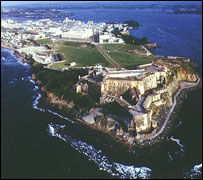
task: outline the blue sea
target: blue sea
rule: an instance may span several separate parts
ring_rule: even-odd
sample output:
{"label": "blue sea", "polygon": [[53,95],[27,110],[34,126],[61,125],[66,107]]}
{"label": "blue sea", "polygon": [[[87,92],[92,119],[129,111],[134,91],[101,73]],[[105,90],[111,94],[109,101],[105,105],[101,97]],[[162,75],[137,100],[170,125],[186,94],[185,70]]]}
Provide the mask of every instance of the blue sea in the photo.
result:
{"label": "blue sea", "polygon": [[[31,78],[31,74],[29,65],[23,63],[21,59],[14,57],[12,50],[1,48],[1,151],[1,165],[2,178],[92,178],[140,178],[144,179],[159,178],[167,179],[172,178],[202,178],[202,89],[190,92],[185,99],[173,124],[173,129],[163,143],[154,151],[143,157],[135,157],[129,160],[128,154],[124,154],[117,148],[111,147],[101,138],[93,136],[91,132],[87,128],[68,118],[47,109],[41,109],[36,106],[41,95],[39,88]],[[95,22],[120,22],[128,20],[135,20],[144,25],[138,29],[130,31],[132,35],[139,37],[147,36],[149,40],[157,42],[162,48],[155,49],[155,53],[161,55],[181,56],[188,57],[192,60],[202,65],[202,15],[190,15],[164,14],[150,10],[111,10],[107,9],[81,10],[66,10],[75,14],[70,19],[85,21],[92,20]],[[28,20],[25,18],[14,18],[10,18],[21,21]],[[58,18],[53,20],[57,21],[62,19]]]}

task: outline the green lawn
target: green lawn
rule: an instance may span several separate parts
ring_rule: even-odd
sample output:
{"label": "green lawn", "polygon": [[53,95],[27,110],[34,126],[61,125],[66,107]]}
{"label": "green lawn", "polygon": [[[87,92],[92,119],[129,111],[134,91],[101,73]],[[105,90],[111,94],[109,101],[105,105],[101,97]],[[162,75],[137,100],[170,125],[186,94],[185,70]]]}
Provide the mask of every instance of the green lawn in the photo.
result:
{"label": "green lawn", "polygon": [[99,46],[103,49],[103,50],[107,52],[108,51],[115,51],[117,49],[122,47],[123,46],[125,45],[123,44],[103,44]]}
{"label": "green lawn", "polygon": [[[63,54],[66,60],[65,62],[57,63],[52,65],[51,67],[56,68],[70,67],[67,65],[71,62],[76,62],[76,66],[73,67],[88,66],[93,66],[97,64],[100,64],[105,67],[112,67],[105,59],[101,53],[99,52],[95,46],[89,43],[78,42],[64,41],[61,41],[57,42],[56,52],[61,53]],[[148,63],[153,61],[154,59],[153,57],[149,56],[136,55],[128,52],[128,50],[133,49],[137,49],[141,50],[143,49],[139,46],[132,45],[126,44],[104,44],[100,45],[103,50],[109,54],[109,56],[123,67],[128,69],[132,69],[136,67],[136,65]]]}
{"label": "green lawn", "polygon": [[49,38],[47,38],[43,39],[35,40],[36,42],[43,45],[51,42]]}
{"label": "green lawn", "polygon": [[112,52],[128,52],[128,50],[135,49],[139,50],[143,50],[142,47],[128,44],[103,44],[101,45],[100,45],[103,50],[107,52],[107,51]]}
{"label": "green lawn", "polygon": [[133,69],[136,65],[143,64],[144,64],[152,62],[154,59],[153,57],[149,56],[145,56],[137,55],[129,53],[115,52],[111,52],[107,54],[113,59],[123,67],[129,69],[132,67]]}
{"label": "green lawn", "polygon": [[135,50],[135,49],[139,50],[143,50],[144,49],[140,46],[137,46],[129,44],[125,44],[122,48],[119,49],[120,52],[128,52],[128,50],[133,50],[131,49]]}
{"label": "green lawn", "polygon": [[136,68],[137,65],[153,62],[152,61],[155,59],[151,56],[139,55],[133,54],[128,52],[128,50],[135,49],[139,50],[143,50],[144,49],[140,46],[138,46],[127,44],[104,44],[100,46],[102,47],[101,48],[108,53],[109,56],[121,66],[125,68],[130,69]]}
{"label": "green lawn", "polygon": [[50,67],[57,68],[59,68],[68,67],[68,63],[72,62],[76,62],[76,66],[93,66],[97,64],[100,64],[107,67],[111,66],[105,59],[95,46],[88,43],[77,42],[61,41],[59,42],[58,43],[58,48],[57,52],[62,53],[64,56],[66,60],[66,62],[65,62],[54,64]]}

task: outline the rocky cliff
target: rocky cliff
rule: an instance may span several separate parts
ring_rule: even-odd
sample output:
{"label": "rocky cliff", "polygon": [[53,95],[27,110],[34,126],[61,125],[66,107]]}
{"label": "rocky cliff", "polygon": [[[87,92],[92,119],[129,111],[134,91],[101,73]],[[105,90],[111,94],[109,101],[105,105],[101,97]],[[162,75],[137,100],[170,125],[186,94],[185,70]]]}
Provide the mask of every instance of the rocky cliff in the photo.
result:
{"label": "rocky cliff", "polygon": [[193,82],[197,81],[197,77],[196,77],[195,73],[191,73],[186,71],[181,67],[177,69],[177,74],[173,76],[173,78],[171,82],[171,83],[168,84],[167,87],[169,95],[172,96],[175,91],[176,91],[179,86],[179,83],[182,81],[186,81]]}
{"label": "rocky cliff", "polygon": [[197,77],[196,77],[195,73],[190,73],[186,71],[181,67],[180,67],[178,72],[177,73],[177,77],[178,81],[190,81],[194,82],[197,81]]}
{"label": "rocky cliff", "polygon": [[64,107],[68,109],[70,109],[74,107],[74,105],[73,101],[69,102],[66,102],[68,101],[62,99],[58,97],[52,93],[48,91],[46,91],[47,98],[47,102],[48,102],[54,105],[54,104],[58,106],[60,110],[61,109]]}

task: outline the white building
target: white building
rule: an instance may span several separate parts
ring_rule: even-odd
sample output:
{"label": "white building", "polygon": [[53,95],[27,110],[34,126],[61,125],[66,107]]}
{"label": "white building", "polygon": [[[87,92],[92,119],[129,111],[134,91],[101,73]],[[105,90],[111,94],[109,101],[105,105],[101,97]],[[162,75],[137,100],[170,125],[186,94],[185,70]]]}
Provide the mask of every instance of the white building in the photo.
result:
{"label": "white building", "polygon": [[62,36],[60,37],[72,40],[78,40],[76,39],[81,40],[85,40],[92,36],[93,36],[93,30],[91,29],[86,29],[82,30],[71,30],[67,32],[62,33]]}
{"label": "white building", "polygon": [[105,32],[104,33],[100,33],[99,36],[99,43],[103,44],[104,43],[120,43],[118,44],[124,43],[123,39],[121,38],[116,38],[113,34]]}
{"label": "white building", "polygon": [[76,62],[72,62],[71,61],[70,66],[75,66],[76,64]]}

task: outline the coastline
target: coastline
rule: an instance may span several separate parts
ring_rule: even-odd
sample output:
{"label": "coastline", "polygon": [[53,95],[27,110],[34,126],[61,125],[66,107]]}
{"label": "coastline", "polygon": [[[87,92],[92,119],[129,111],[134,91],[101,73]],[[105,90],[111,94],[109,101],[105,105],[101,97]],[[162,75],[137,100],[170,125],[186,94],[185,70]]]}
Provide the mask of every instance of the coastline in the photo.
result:
{"label": "coastline", "polygon": [[12,48],[8,46],[2,45],[1,44],[1,48],[10,49],[8,50],[13,50],[14,51],[14,55],[18,58],[21,58],[22,59],[24,63],[29,63],[29,60],[25,60],[27,59],[25,58],[18,52],[16,48]]}
{"label": "coastline", "polygon": [[[81,119],[77,117],[74,116],[74,110],[72,111],[67,110],[69,109],[59,109],[58,105],[54,105],[49,102],[47,102],[47,98],[46,91],[42,91],[40,88],[40,94],[42,95],[40,99],[39,98],[39,102],[37,105],[38,108],[47,109],[48,109],[68,118],[72,120],[81,124],[84,129],[87,129],[97,136],[98,134],[98,138],[103,137],[101,138],[105,137],[106,140],[109,141],[113,142],[114,145],[118,147],[121,147],[121,145],[123,149],[129,150],[129,148],[131,145],[126,143],[120,139],[121,138],[115,136],[106,130],[106,129],[93,124],[94,125],[89,124]],[[36,82],[36,79],[32,79],[35,80]],[[110,136],[110,141],[109,139]],[[38,86],[38,83],[37,84]]]}
{"label": "coastline", "polygon": [[[50,105],[44,106],[44,109],[40,109],[40,99],[46,103],[46,95],[43,95],[40,87],[51,79],[47,77],[43,84],[43,79],[49,75],[48,71],[42,77],[37,74],[43,74],[43,69],[35,72],[33,69],[38,63],[33,64],[28,61],[24,64],[23,58],[15,56],[14,51],[22,52],[20,43],[15,45],[20,40],[11,36],[5,45],[16,48],[16,50],[8,47],[2,47],[2,89],[3,95],[2,99],[3,112],[8,115],[3,117],[2,122],[6,124],[4,129],[3,144],[4,155],[2,164],[4,163],[2,175],[5,178],[14,177],[23,178],[46,178],[53,177],[65,179],[72,178],[137,179],[192,179],[202,179],[202,87],[200,86],[202,82],[202,75],[200,71],[201,82],[196,86],[187,89],[183,89],[179,92],[175,91],[171,98],[162,99],[171,104],[168,108],[164,105],[159,108],[152,107],[152,111],[157,113],[152,114],[152,121],[159,119],[154,134],[158,133],[163,125],[171,107],[175,106],[163,131],[157,136],[149,140],[144,140],[142,143],[133,145],[133,150],[123,149],[123,144],[104,131],[93,129],[90,124],[84,122],[82,117],[78,120],[73,119],[69,113],[62,112],[60,104],[55,106]],[[76,11],[75,16],[67,20],[74,20],[86,23],[90,20],[98,24],[104,20],[104,23],[109,20],[121,22],[123,20],[134,19],[142,22],[144,26],[136,30],[130,30],[130,34],[140,38],[145,36],[150,40],[161,44],[161,48],[146,48],[156,56],[180,56],[184,56],[190,58],[191,62],[199,63],[198,70],[202,70],[201,29],[199,25],[202,17],[182,15],[175,16],[167,15],[152,9],[141,9],[137,10],[121,8],[121,9],[113,7],[112,11],[104,7],[101,12],[95,8],[91,9],[78,10],[68,6],[69,10]],[[127,64],[126,70],[133,70],[137,66],[130,66],[135,62],[127,58],[122,58],[120,53],[125,48],[121,48],[115,52],[108,51],[117,62],[117,58]],[[26,24],[26,18],[7,18],[23,24]],[[51,22],[57,22],[55,26],[57,30],[57,23],[65,19],[55,18],[51,18]],[[62,92],[62,88],[57,88],[57,84],[53,82],[53,87]],[[28,48],[33,45],[30,41],[25,39],[25,44],[27,41]],[[89,58],[82,57],[84,64],[88,63]],[[47,34],[45,26],[38,30]],[[145,59],[141,60],[135,58],[135,61],[144,64]],[[177,92],[176,105],[174,105],[173,97]],[[31,56],[21,53],[28,60]],[[37,84],[37,79],[42,80],[40,86]],[[22,30],[22,39],[27,36]],[[37,75],[35,79],[31,76],[33,72]],[[65,77],[60,79],[62,82],[67,81]],[[178,86],[174,86],[174,90],[181,88]],[[35,19],[27,18],[28,19],[35,23]],[[38,26],[31,28],[31,22],[30,23],[30,29],[36,29]],[[88,46],[85,46],[80,48],[85,50]],[[66,97],[72,97],[69,92]],[[21,35],[21,28],[17,36]],[[153,128],[147,133],[151,134]],[[81,52],[76,51],[76,56]],[[13,26],[15,30],[19,26]],[[102,49],[108,49],[105,45]],[[29,21],[27,24],[29,31]],[[21,27],[26,29],[26,25]],[[111,45],[109,49],[114,49]],[[77,59],[73,59],[77,64]],[[51,91],[47,85],[47,90]]]}
{"label": "coastline", "polygon": [[10,50],[14,50],[14,51],[18,49],[7,46],[1,44],[1,48],[10,49]]}
{"label": "coastline", "polygon": [[[136,139],[136,144],[141,148],[145,147],[147,145],[153,146],[151,145],[156,144],[159,142],[164,139],[165,134],[167,134],[167,131],[169,124],[172,120],[171,120],[173,115],[175,112],[176,104],[177,106],[176,100],[181,94],[184,90],[193,88],[194,87],[198,86],[200,79],[198,75],[196,75],[198,79],[198,80],[194,85],[186,87],[179,88],[174,96],[174,101],[176,102],[172,104],[174,105],[170,108],[169,112],[164,112],[167,113],[167,117],[163,118],[165,119],[164,123],[160,128],[158,132],[157,132],[152,136],[148,138],[139,140],[137,141]],[[113,141],[123,145],[124,147],[128,147],[128,149],[133,150],[131,145],[118,137],[114,136],[104,129],[102,128],[98,128],[97,126],[93,125],[91,125],[78,118],[71,115],[72,116],[71,119],[72,119],[79,122],[89,128],[94,130],[98,131],[98,135],[99,133],[103,133],[106,137],[106,135],[111,137]],[[20,57],[26,63],[28,63],[29,60],[27,60],[18,53],[16,54],[14,53],[16,57]],[[17,52],[16,49],[11,48],[9,47],[3,46],[3,48],[14,50],[14,52]],[[46,100],[46,96],[40,99],[41,102],[43,98]],[[37,80],[32,77],[32,79],[36,81]],[[44,109],[43,105],[42,107],[39,107]],[[43,96],[44,96],[42,92],[41,94]],[[38,102],[37,106],[37,108],[39,104]],[[47,105],[48,107],[50,106],[48,105]],[[47,107],[44,108],[47,109]],[[57,112],[58,114],[57,110],[55,110]],[[54,108],[56,109],[58,108]]]}
{"label": "coastline", "polygon": [[198,75],[197,74],[198,81],[192,85],[184,87],[179,88],[175,95],[174,96],[174,102],[169,112],[163,125],[159,131],[154,135],[153,136],[140,140],[143,141],[148,139],[151,140],[149,139],[153,139],[155,138],[163,132],[167,124],[170,119],[171,115],[173,112],[176,105],[176,101],[177,97],[180,93],[182,90],[194,87],[198,85],[200,81],[200,79]]}
{"label": "coastline", "polygon": [[[166,109],[159,115],[159,119],[160,118],[164,119],[164,124],[162,126],[164,125],[164,128],[159,129],[159,130],[156,134],[151,137],[144,139],[137,143],[137,146],[141,148],[145,148],[147,146],[152,146],[160,144],[166,137],[169,133],[169,132],[173,130],[173,123],[175,119],[176,119],[178,115],[177,112],[178,110],[184,103],[185,96],[190,92],[200,88],[202,87],[202,78],[197,72],[196,75],[198,79],[198,80],[195,84],[195,85],[183,87],[184,88],[180,88],[175,92],[174,99],[175,103],[173,103],[173,105],[170,109],[168,113]],[[164,118],[162,114],[166,114],[167,112],[167,118]]]}
{"label": "coastline", "polygon": [[[197,89],[200,84],[201,80],[201,76],[200,78],[198,74],[197,76],[197,80],[198,79],[196,83],[190,86],[183,87],[177,89],[174,95],[174,101],[173,106],[169,109],[165,109],[165,107],[159,117],[162,116],[163,121],[164,121],[160,127],[159,131],[156,133],[151,137],[137,141],[136,139],[136,146],[134,146],[142,149],[148,146],[155,146],[159,144],[164,140],[167,135],[169,131],[173,130],[172,125],[174,118],[175,120],[174,116],[176,116],[176,112],[178,108],[178,106],[184,103],[184,95],[191,91]],[[104,128],[93,125],[91,125],[78,118],[72,117],[71,118],[75,121],[80,122],[84,127],[85,125],[88,129],[99,132],[96,134],[100,134],[99,137],[104,135],[105,136],[109,137],[110,136],[112,140],[126,148],[132,153],[135,149],[133,148],[134,144],[130,144],[123,140],[118,137],[114,136],[104,129]],[[51,103],[46,106],[51,107]],[[40,106],[40,108],[44,108],[44,106]],[[45,98],[46,101],[46,97],[42,97]]]}

